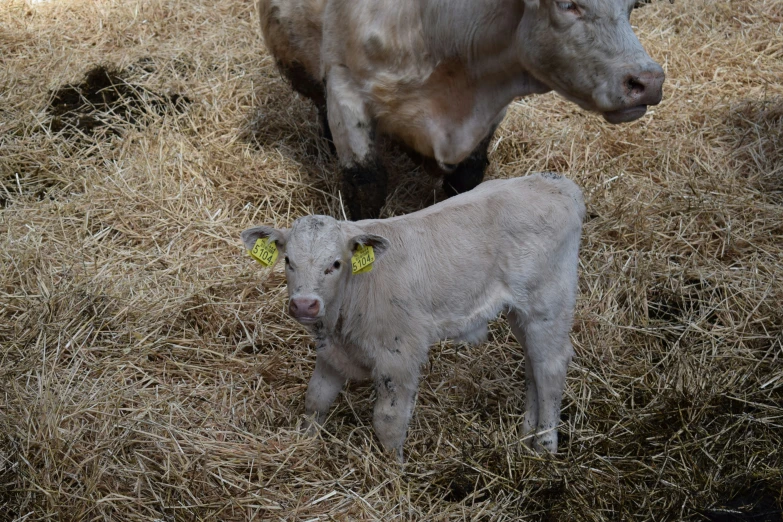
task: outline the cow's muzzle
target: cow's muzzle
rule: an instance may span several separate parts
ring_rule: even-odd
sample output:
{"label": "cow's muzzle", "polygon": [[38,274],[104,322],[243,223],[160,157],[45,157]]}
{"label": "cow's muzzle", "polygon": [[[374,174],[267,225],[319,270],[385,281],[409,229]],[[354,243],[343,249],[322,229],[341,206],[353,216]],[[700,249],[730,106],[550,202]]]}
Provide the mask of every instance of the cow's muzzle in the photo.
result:
{"label": "cow's muzzle", "polygon": [[603,113],[604,118],[611,123],[615,124],[633,121],[643,116],[646,112],[648,106],[659,104],[662,98],[662,88],[665,78],[665,74],[662,68],[657,64],[653,63],[650,67],[640,72],[627,74],[623,80],[623,99],[625,107],[618,110]]}
{"label": "cow's muzzle", "polygon": [[602,113],[604,119],[610,123],[615,124],[630,122],[640,118],[647,112],[647,105],[641,105],[620,110]]}
{"label": "cow's muzzle", "polygon": [[290,299],[288,310],[291,316],[301,323],[308,324],[315,322],[322,314],[320,313],[322,309],[320,299],[308,297],[298,297]]}

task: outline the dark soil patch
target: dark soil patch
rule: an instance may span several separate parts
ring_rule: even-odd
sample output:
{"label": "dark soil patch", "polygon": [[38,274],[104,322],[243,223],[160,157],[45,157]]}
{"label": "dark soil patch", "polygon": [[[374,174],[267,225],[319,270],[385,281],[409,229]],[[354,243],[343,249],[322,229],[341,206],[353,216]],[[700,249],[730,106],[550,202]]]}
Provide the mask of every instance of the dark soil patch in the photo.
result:
{"label": "dark soil patch", "polygon": [[53,132],[61,132],[65,135],[81,134],[92,135],[99,129],[104,128],[107,135],[120,135],[119,123],[129,123],[135,125],[143,125],[145,117],[151,114],[164,115],[170,109],[181,113],[191,101],[188,97],[180,94],[164,95],[153,92],[141,86],[132,84],[126,80],[126,71],[100,65],[88,71],[81,83],[66,85],[54,91],[48,110],[53,117],[50,127]]}

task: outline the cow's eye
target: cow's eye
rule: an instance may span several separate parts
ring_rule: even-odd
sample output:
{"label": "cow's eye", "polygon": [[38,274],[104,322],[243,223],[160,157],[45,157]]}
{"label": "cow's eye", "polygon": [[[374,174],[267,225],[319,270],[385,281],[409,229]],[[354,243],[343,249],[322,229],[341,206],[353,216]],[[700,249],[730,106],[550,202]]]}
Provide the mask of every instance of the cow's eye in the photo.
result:
{"label": "cow's eye", "polygon": [[333,265],[334,270],[335,269],[339,269],[341,265],[340,261],[335,261]]}
{"label": "cow's eye", "polygon": [[293,270],[293,267],[292,267],[289,259],[288,256],[285,256],[285,263],[286,267],[292,270]]}
{"label": "cow's eye", "polygon": [[563,11],[576,12],[578,9],[576,4],[572,2],[556,2],[557,7]]}

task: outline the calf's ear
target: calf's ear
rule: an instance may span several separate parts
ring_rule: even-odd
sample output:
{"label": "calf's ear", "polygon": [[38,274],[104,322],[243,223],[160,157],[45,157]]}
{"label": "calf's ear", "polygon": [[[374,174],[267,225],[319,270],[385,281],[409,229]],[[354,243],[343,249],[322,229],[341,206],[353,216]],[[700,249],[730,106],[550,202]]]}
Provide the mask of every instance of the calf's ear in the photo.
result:
{"label": "calf's ear", "polygon": [[280,250],[284,249],[288,234],[289,229],[278,229],[266,226],[258,226],[246,230],[241,233],[241,238],[244,245],[247,250],[252,250],[257,240],[269,238],[274,242]]}
{"label": "calf's ear", "polygon": [[390,247],[391,245],[388,239],[379,235],[369,234],[363,234],[352,237],[349,241],[349,248],[351,252],[355,252],[361,245],[372,246],[374,254],[376,260],[383,256]]}

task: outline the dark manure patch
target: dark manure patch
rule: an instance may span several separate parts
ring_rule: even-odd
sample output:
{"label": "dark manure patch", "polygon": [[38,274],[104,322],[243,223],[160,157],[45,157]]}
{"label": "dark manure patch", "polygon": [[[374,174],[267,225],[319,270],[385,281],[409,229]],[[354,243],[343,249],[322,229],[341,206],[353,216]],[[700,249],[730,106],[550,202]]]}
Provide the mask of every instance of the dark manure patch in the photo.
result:
{"label": "dark manure patch", "polygon": [[442,486],[446,492],[444,499],[450,502],[461,502],[475,494],[472,502],[481,502],[488,499],[489,495],[485,488],[487,484],[483,475],[474,469],[464,465],[458,465],[441,476],[438,481],[440,486]]}
{"label": "dark manure patch", "polygon": [[121,123],[142,126],[149,115],[163,115],[171,111],[182,112],[191,101],[187,96],[177,94],[165,95],[156,93],[144,87],[128,82],[126,71],[103,65],[99,65],[88,71],[81,83],[65,85],[54,91],[48,109],[52,117],[50,124],[51,131],[68,136],[78,134],[92,136],[101,128],[106,135],[120,135]]}
{"label": "dark manure patch", "polygon": [[697,512],[710,522],[780,522],[783,518],[783,510],[768,486],[764,484],[754,483],[747,487],[743,486],[734,491],[727,491],[725,495],[726,500],[715,503],[709,507],[698,509]]}

